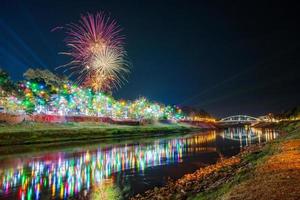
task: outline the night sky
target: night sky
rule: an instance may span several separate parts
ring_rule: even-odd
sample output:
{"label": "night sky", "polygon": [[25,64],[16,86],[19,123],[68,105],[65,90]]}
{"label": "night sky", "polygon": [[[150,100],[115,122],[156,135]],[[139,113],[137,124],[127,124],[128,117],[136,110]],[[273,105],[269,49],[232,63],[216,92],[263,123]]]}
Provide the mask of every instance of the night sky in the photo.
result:
{"label": "night sky", "polygon": [[152,100],[168,104],[188,105],[202,108],[218,117],[236,114],[247,114],[256,116],[272,112],[278,112],[300,104],[300,34],[298,18],[300,6],[287,1],[235,1],[148,1],[77,0],[67,1],[60,0],[44,1],[30,1],[0,0],[0,66],[9,72],[14,80],[22,79],[22,75],[28,67],[54,69],[60,65],[67,63],[69,58],[57,53],[66,50],[63,40],[66,35],[63,31],[50,32],[55,27],[78,21],[81,14],[92,13],[103,11],[111,15],[123,29],[123,33],[126,37],[126,48],[132,67],[128,82],[124,86],[113,93],[116,98],[133,99],[144,96]]}

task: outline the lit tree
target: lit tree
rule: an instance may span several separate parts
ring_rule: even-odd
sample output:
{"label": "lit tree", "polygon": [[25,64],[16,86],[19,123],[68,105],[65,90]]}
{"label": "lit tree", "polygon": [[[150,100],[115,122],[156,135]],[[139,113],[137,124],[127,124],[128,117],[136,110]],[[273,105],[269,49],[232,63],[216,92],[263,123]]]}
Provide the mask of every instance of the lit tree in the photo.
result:
{"label": "lit tree", "polygon": [[54,88],[58,88],[65,84],[68,80],[65,76],[61,77],[57,75],[46,69],[33,69],[29,68],[24,74],[24,77],[28,80],[33,81],[47,85],[48,87],[52,89]]}

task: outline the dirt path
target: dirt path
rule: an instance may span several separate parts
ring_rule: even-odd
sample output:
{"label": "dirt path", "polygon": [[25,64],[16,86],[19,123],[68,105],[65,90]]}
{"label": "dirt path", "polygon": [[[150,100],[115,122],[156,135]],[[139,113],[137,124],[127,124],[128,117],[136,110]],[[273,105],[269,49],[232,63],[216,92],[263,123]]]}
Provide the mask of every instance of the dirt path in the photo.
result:
{"label": "dirt path", "polygon": [[280,144],[279,148],[279,152],[267,158],[267,160],[261,164],[257,166],[257,167],[254,173],[254,177],[238,185],[231,189],[229,193],[225,195],[222,199],[227,200],[227,199],[234,200],[250,199],[263,200],[269,200],[274,199],[283,200],[293,200],[300,199],[300,142],[299,138],[294,140],[286,141]]}

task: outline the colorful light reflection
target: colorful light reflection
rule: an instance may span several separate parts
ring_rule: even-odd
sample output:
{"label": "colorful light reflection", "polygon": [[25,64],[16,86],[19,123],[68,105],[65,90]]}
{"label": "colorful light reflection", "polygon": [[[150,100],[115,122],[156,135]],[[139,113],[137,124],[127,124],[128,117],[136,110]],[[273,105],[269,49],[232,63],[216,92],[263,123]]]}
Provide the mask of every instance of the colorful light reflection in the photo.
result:
{"label": "colorful light reflection", "polygon": [[[8,167],[3,166],[4,162],[0,168],[0,198],[17,199],[67,199],[71,197],[76,197],[84,195],[96,195],[98,197],[110,199],[114,186],[115,174],[122,171],[131,170],[130,173],[143,173],[147,167],[183,162],[184,158],[204,152],[219,152],[216,140],[221,141],[226,145],[226,141],[234,141],[236,148],[272,140],[278,136],[278,133],[269,129],[263,131],[259,129],[253,129],[235,128],[223,131],[219,134],[213,131],[206,133],[202,133],[174,139],[162,139],[146,142],[105,147],[95,147],[85,151],[79,150],[74,153],[62,153],[60,152],[48,154],[35,158],[26,159],[22,158],[16,159],[11,159],[14,161],[6,161]],[[229,147],[232,148],[232,143],[228,143]]]}
{"label": "colorful light reflection", "polygon": [[84,190],[89,191],[96,185],[100,185],[112,177],[117,172],[128,170],[137,170],[143,172],[147,167],[182,162],[182,156],[191,153],[207,150],[207,145],[201,145],[216,141],[216,132],[211,132],[207,134],[196,135],[192,137],[164,140],[157,140],[151,143],[136,144],[110,147],[111,148],[100,148],[79,153],[72,156],[63,155],[59,153],[54,155],[50,154],[46,155],[42,158],[26,160],[15,167],[1,170],[0,173],[0,196],[11,196],[17,194],[17,199],[41,199],[44,191],[50,194],[49,198],[53,198],[66,199],[76,195]]}

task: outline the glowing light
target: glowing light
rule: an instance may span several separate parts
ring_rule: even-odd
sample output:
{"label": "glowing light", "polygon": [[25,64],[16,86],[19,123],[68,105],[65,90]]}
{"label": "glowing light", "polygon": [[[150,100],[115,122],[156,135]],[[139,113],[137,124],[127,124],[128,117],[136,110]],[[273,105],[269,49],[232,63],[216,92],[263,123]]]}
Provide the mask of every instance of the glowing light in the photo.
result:
{"label": "glowing light", "polygon": [[117,101],[112,96],[99,92],[93,92],[91,89],[78,86],[69,82],[60,86],[53,91],[53,88],[44,85],[33,81],[28,81],[25,83],[20,83],[20,92],[24,93],[23,97],[16,97],[11,95],[0,97],[0,106],[4,107],[6,113],[24,113],[24,112],[36,114],[43,114],[67,116],[90,116],[111,118],[117,120],[145,120],[149,119],[154,120],[173,120],[177,121],[183,119],[183,114],[179,108],[171,106],[167,106],[159,103],[151,102],[145,98],[140,98],[132,102],[123,100]]}

